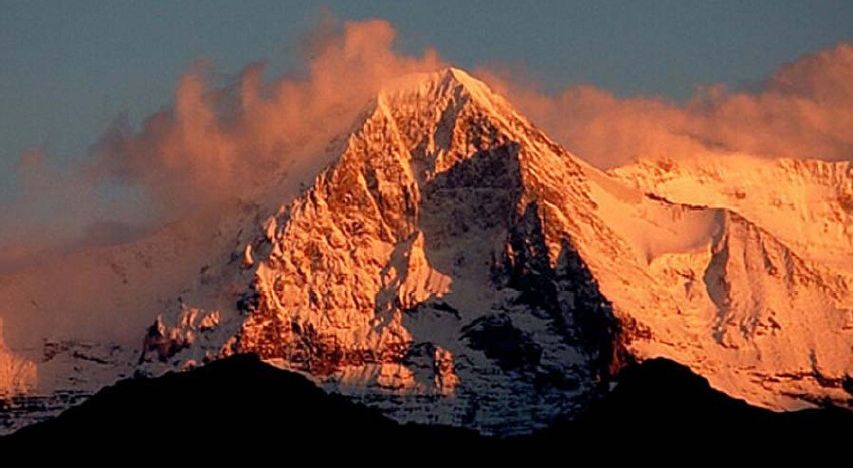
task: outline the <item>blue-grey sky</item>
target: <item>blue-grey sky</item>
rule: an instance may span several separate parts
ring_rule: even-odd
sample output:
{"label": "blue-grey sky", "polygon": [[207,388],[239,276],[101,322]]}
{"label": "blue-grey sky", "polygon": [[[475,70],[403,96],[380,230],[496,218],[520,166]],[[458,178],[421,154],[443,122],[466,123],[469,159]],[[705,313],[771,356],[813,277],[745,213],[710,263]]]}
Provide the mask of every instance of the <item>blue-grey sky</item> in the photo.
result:
{"label": "blue-grey sky", "polygon": [[506,64],[525,69],[549,90],[587,82],[622,96],[659,95],[675,99],[686,98],[697,84],[720,82],[739,87],[762,79],[781,63],[792,61],[800,55],[853,38],[853,1],[567,1],[372,1],[327,1],[323,3],[291,1],[52,1],[1,1],[0,6],[0,199],[13,191],[11,172],[21,151],[41,146],[53,161],[66,162],[81,157],[113,119],[125,112],[135,122],[171,100],[177,76],[199,58],[211,59],[218,72],[235,73],[251,61],[267,60],[276,71],[293,64],[300,41],[324,13],[324,9],[343,20],[378,17],[389,20],[399,32],[399,48],[405,52],[418,52],[431,45],[448,61],[467,69],[480,64]]}

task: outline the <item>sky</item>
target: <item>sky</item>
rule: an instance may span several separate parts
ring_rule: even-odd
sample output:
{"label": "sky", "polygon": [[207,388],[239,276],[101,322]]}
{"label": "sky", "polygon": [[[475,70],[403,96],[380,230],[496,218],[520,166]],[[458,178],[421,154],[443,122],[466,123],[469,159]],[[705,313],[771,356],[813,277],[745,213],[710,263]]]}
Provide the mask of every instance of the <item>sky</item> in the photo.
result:
{"label": "sky", "polygon": [[433,1],[429,2],[159,1],[0,1],[0,272],[6,259],[21,259],[47,246],[72,243],[95,232],[130,233],[133,225],[165,223],[201,205],[219,202],[218,193],[243,194],[241,185],[224,183],[256,175],[270,165],[310,157],[305,142],[324,143],[316,127],[346,128],[358,107],[386,80],[401,73],[427,70],[450,64],[474,72],[565,147],[604,169],[646,154],[690,155],[720,149],[780,157],[853,158],[853,1],[697,1],[611,2]]}
{"label": "sky", "polygon": [[22,151],[39,146],[58,163],[83,157],[105,127],[122,113],[137,121],[171,101],[177,77],[201,57],[211,61],[221,74],[236,74],[247,62],[268,60],[272,72],[289,67],[297,56],[301,38],[327,13],[343,19],[385,18],[398,29],[400,50],[413,53],[431,45],[449,62],[464,68],[497,64],[522,69],[543,87],[549,90],[587,82],[622,96],[655,95],[684,100],[699,83],[721,83],[744,87],[766,76],[773,68],[798,56],[853,37],[853,1],[731,1],[590,2],[586,1],[442,1],[420,2],[386,1],[297,2],[291,1],[83,2],[0,1],[0,183],[0,198],[14,188],[9,174]]}

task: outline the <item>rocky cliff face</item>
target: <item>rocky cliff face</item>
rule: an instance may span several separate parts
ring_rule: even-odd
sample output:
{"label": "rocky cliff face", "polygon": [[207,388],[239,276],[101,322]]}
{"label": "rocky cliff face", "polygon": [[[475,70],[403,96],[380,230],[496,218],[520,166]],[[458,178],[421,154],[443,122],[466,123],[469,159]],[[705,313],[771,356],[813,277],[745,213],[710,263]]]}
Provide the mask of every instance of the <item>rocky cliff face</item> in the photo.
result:
{"label": "rocky cliff face", "polygon": [[265,235],[250,247],[256,274],[251,293],[243,305],[246,318],[224,353],[254,352],[285,367],[307,372],[331,387],[370,401],[403,420],[429,420],[497,431],[501,428],[535,428],[546,424],[597,394],[605,383],[611,343],[609,306],[597,291],[592,276],[567,241],[551,255],[538,201],[538,188],[531,185],[541,152],[558,162],[562,151],[517,115],[500,99],[459,71],[449,70],[434,75],[417,77],[384,91],[373,103],[362,124],[346,142],[339,161],[319,176],[313,187],[267,222]]}

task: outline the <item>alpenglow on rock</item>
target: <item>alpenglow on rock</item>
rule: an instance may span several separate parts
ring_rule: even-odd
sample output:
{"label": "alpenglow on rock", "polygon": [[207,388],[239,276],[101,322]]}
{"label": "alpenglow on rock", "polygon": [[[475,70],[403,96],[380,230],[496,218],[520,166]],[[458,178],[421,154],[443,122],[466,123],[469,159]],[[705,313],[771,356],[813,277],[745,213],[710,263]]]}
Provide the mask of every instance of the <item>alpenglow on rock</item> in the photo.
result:
{"label": "alpenglow on rock", "polygon": [[[562,150],[526,123],[504,101],[457,69],[411,78],[380,93],[359,127],[347,140],[339,161],[318,177],[313,187],[267,222],[266,234],[251,248],[259,260],[251,296],[245,303],[246,319],[224,352],[254,352],[287,368],[308,372],[326,385],[377,406],[398,419],[466,425],[492,432],[533,429],[584,405],[603,390],[610,360],[612,316],[608,302],[598,293],[592,276],[567,239],[550,238],[542,221],[539,199],[545,195],[536,178],[556,163],[567,183],[579,176],[580,167],[568,160],[561,162]],[[578,186],[577,203],[591,203]]]}

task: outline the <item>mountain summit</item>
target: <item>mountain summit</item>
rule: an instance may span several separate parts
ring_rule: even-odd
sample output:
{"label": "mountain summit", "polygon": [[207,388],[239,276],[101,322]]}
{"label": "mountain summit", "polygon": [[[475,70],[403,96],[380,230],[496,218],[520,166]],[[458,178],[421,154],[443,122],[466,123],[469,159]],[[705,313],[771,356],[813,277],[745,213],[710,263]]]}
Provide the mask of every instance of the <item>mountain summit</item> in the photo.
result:
{"label": "mountain summit", "polygon": [[603,391],[610,357],[611,313],[582,262],[566,241],[547,238],[538,206],[551,188],[539,178],[556,176],[555,186],[575,204],[591,206],[580,183],[580,167],[566,153],[513,111],[505,101],[460,70],[448,69],[437,73],[407,78],[389,87],[377,97],[358,128],[347,138],[339,160],[317,178],[312,188],[265,222],[264,234],[247,248],[244,263],[256,271],[252,289],[242,304],[242,324],[222,351],[226,354],[252,352],[290,369],[305,371],[334,389],[363,398],[402,420],[440,422],[474,427],[490,432],[541,427]]}
{"label": "mountain summit", "polygon": [[175,366],[191,366],[232,354],[253,353],[278,366],[303,373],[322,386],[378,408],[397,420],[465,426],[494,434],[525,433],[578,413],[609,390],[616,371],[629,363],[663,356],[685,365],[727,394],[778,411],[830,403],[849,407],[853,318],[849,276],[797,253],[747,217],[723,207],[680,204],[642,192],[633,183],[596,170],[555,143],[485,85],[463,71],[451,68],[397,80],[379,93],[335,151],[340,155],[303,193],[238,236],[239,249],[185,292],[174,316],[158,318],[145,337],[138,369],[154,373]]}
{"label": "mountain summit", "polygon": [[851,371],[850,294],[846,277],[796,255],[767,231],[728,209],[678,204],[647,195],[585,164],[546,136],[485,85],[457,68],[403,78],[380,92],[346,140],[335,163],[319,175],[308,190],[263,223],[262,234],[245,246],[242,265],[254,276],[226,333],[183,351],[188,359],[252,352],[282,367],[305,372],[323,385],[377,407],[399,420],[463,425],[492,433],[528,432],[574,412],[607,391],[611,373],[629,361],[666,357],[687,365],[729,394],[772,409],[794,409],[825,401],[848,404],[843,382]]}

